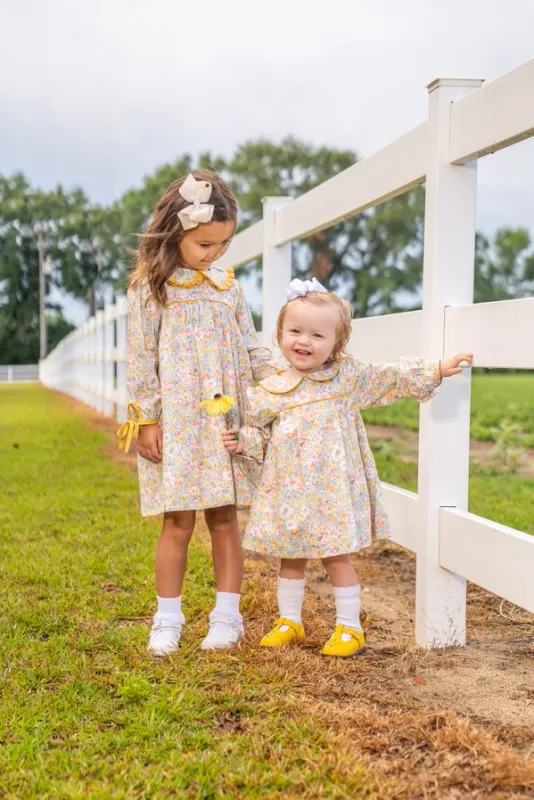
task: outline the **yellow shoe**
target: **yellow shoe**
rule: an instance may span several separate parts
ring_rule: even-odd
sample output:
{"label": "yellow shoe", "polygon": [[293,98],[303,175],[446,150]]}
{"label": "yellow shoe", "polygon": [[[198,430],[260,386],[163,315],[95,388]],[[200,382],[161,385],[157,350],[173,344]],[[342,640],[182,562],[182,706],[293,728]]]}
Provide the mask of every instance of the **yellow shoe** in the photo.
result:
{"label": "yellow shoe", "polygon": [[[304,639],[305,633],[303,626],[285,618],[278,618],[273,629],[261,639],[260,646],[266,647],[277,648],[293,642],[297,640]],[[286,631],[279,630],[284,626],[288,626]]]}
{"label": "yellow shoe", "polygon": [[[352,628],[341,625],[337,625],[334,633],[322,649],[322,653],[329,656],[344,657],[358,656],[364,653],[366,649],[366,643],[363,631],[359,632]],[[345,641],[342,633],[350,637]]]}

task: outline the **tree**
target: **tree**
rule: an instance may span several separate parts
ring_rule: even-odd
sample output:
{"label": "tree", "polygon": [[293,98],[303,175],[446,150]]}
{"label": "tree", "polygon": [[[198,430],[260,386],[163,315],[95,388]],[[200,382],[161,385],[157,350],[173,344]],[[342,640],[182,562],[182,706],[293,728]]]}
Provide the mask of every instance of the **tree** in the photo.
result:
{"label": "tree", "polygon": [[[229,159],[206,152],[195,158],[187,153],[173,163],[163,165],[109,207],[91,204],[81,188],[65,191],[59,186],[52,192],[35,191],[21,174],[0,178],[0,358],[12,362],[35,361],[38,355],[39,318],[38,260],[34,226],[37,221],[46,227],[46,250],[53,263],[53,274],[47,284],[86,302],[91,315],[116,288],[125,289],[126,276],[141,235],[149,223],[156,202],[172,181],[197,167],[212,167],[230,183],[238,199],[240,230],[262,218],[262,199],[270,194],[297,197],[351,166],[358,158],[353,151],[312,145],[287,136],[279,144],[263,139],[242,143]],[[299,277],[313,276],[351,302],[356,318],[420,307],[423,245],[424,189],[418,188],[293,244],[293,273]],[[525,297],[534,293],[534,255],[530,234],[525,228],[498,230],[493,240],[479,233],[476,240],[475,302]],[[59,306],[47,301],[50,347],[68,326]],[[260,259],[245,266],[244,270],[261,281]]]}
{"label": "tree", "polygon": [[[293,272],[299,276],[315,276],[329,288],[337,291],[351,301],[357,317],[394,311],[417,304],[422,267],[422,238],[424,195],[422,189],[417,189],[318,233],[293,246]],[[262,211],[261,199],[268,195],[298,196],[351,166],[357,159],[355,152],[313,146],[288,136],[278,146],[267,140],[250,141],[239,147],[224,171],[239,200],[241,228],[261,219]],[[248,266],[249,271],[257,270],[260,265],[256,262]]]}
{"label": "tree", "polygon": [[[57,240],[57,226],[55,222],[64,210],[65,196],[61,190],[47,193],[32,190],[23,175],[16,174],[9,178],[0,177],[0,363],[35,363],[39,357],[39,262],[34,224],[39,222],[47,225],[51,247]],[[46,310],[52,317],[50,346],[54,346],[62,334],[69,329],[69,324],[63,319],[60,307],[48,300]]]}
{"label": "tree", "polygon": [[121,274],[121,258],[123,250],[122,240],[118,231],[120,216],[114,208],[108,209],[98,205],[91,206],[83,192],[77,188],[67,199],[67,210],[56,222],[57,229],[54,244],[50,252],[60,271],[62,288],[71,295],[88,303],[90,316],[94,315],[97,308],[103,306],[106,289],[111,287]]}
{"label": "tree", "polygon": [[475,302],[487,302],[519,298],[534,295],[534,254],[531,237],[527,229],[519,228],[516,229],[498,229],[492,242],[483,234],[477,234],[476,241],[475,276]]}

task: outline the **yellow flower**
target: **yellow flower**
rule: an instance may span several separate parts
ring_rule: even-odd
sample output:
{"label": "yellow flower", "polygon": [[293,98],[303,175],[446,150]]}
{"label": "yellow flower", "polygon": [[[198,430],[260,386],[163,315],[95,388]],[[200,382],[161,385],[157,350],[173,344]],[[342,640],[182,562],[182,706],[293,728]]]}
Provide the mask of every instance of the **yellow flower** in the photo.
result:
{"label": "yellow flower", "polygon": [[231,397],[219,394],[215,394],[213,399],[205,400],[200,403],[201,407],[205,407],[208,414],[212,416],[217,416],[223,414],[227,414],[235,403],[235,402]]}

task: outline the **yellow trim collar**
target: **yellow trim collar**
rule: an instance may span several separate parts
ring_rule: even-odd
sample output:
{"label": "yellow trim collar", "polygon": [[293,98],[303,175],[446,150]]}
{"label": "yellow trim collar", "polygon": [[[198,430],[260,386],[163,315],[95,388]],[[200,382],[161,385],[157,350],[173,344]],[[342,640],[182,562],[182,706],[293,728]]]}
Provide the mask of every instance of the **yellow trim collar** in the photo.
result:
{"label": "yellow trim collar", "polygon": [[267,381],[271,384],[275,383],[279,383],[287,377],[288,370],[278,371],[264,381],[257,384],[270,394],[278,395],[287,394],[298,388],[305,379],[317,383],[325,383],[330,381],[337,376],[341,368],[341,364],[336,363],[328,367],[323,368],[309,375],[304,375],[299,378],[295,378],[295,382],[288,387],[280,389],[270,388],[266,385]]}
{"label": "yellow trim collar", "polygon": [[179,281],[169,278],[167,282],[170,286],[181,288],[192,288],[201,284],[204,279],[219,291],[224,291],[230,288],[235,278],[235,274],[233,268],[227,268],[225,272],[225,277],[220,283],[215,277],[215,270],[205,270],[207,271],[198,270],[194,271],[193,276],[190,280],[183,281]]}

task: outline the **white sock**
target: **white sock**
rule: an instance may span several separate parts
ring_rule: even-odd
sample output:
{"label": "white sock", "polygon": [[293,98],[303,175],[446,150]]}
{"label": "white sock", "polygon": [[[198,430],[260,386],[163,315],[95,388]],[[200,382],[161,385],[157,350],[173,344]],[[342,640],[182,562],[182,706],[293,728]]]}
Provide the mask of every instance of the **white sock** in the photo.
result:
{"label": "white sock", "polygon": [[[301,612],[304,595],[305,579],[287,579],[278,577],[277,588],[277,597],[280,617],[285,618],[297,624],[301,624]],[[281,626],[280,631],[288,630],[288,626]]]}
{"label": "white sock", "polygon": [[216,592],[216,604],[213,613],[220,614],[224,616],[241,619],[241,615],[239,610],[240,598],[240,593],[220,592]]}
{"label": "white sock", "polygon": [[[336,625],[342,625],[353,629],[358,632],[362,631],[360,620],[360,583],[354,586],[344,587],[333,587],[336,610]],[[342,638],[347,635],[343,633]]]}
{"label": "white sock", "polygon": [[181,596],[173,598],[164,598],[157,596],[157,609],[158,613],[176,615],[182,616],[181,601]]}

